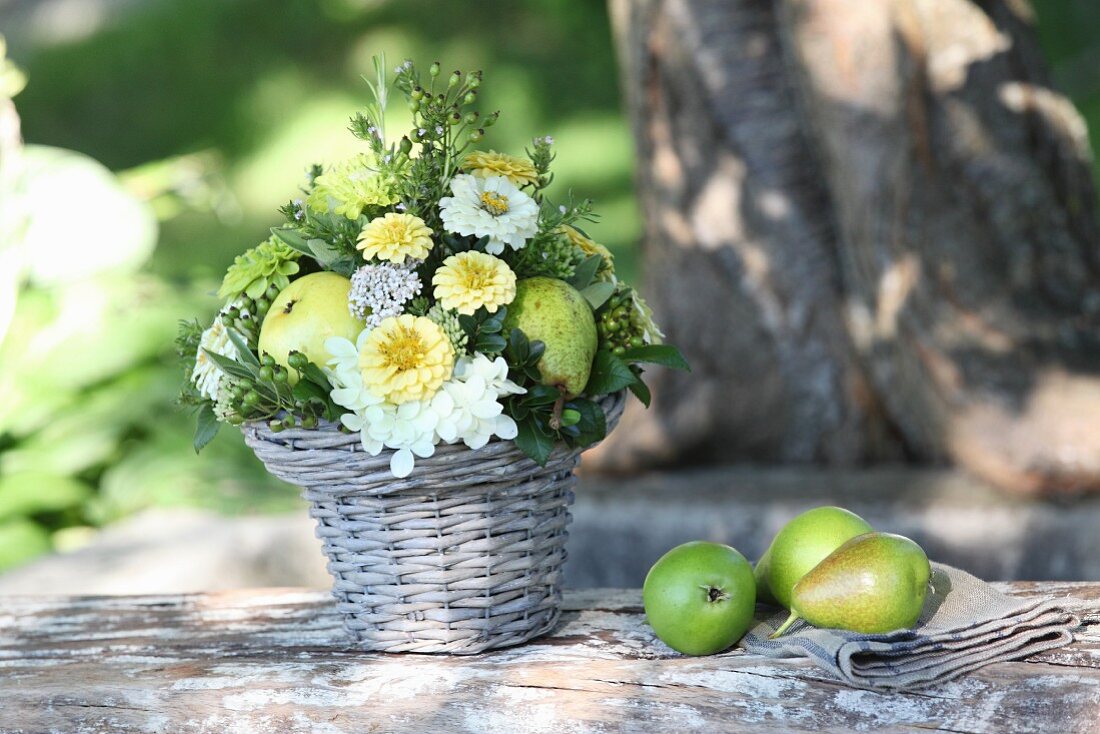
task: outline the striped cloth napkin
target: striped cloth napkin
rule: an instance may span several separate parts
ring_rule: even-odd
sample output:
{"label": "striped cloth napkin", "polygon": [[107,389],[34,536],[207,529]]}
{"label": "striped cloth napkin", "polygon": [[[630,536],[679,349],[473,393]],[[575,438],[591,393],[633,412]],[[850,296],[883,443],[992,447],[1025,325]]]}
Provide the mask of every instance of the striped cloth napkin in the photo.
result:
{"label": "striped cloth napkin", "polygon": [[1010,597],[999,592],[985,582],[961,570],[933,562],[930,589],[920,618],[914,629],[880,634],[864,634],[832,629],[818,629],[800,620],[778,640],[767,639],[787,619],[788,611],[767,609],[767,613],[738,644],[752,654],[775,658],[805,657],[851,686],[865,689],[898,691],[925,688],[958,677],[990,663],[1017,659],[1071,643],[1084,603],[1079,600]]}

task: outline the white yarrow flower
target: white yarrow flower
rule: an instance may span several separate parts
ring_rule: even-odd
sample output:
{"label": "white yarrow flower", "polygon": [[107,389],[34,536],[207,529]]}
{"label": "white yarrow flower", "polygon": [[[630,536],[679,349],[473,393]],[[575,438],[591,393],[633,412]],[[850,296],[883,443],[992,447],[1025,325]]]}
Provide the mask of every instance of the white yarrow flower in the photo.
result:
{"label": "white yarrow flower", "polygon": [[440,199],[440,216],[446,230],[465,236],[490,237],[485,251],[499,256],[507,245],[515,250],[523,249],[528,239],[537,233],[539,208],[535,201],[503,176],[480,177],[468,174],[454,176],[451,182],[452,196]]}
{"label": "white yarrow flower", "polygon": [[386,318],[404,313],[404,305],[421,293],[422,285],[416,272],[410,267],[385,263],[363,265],[353,275],[348,299],[349,312],[354,316],[365,321],[368,328],[375,328]]}
{"label": "white yarrow flower", "polygon": [[226,373],[207,355],[207,351],[236,360],[239,354],[234,344],[230,341],[227,328],[220,313],[201,336],[191,380],[202,395],[211,400],[217,401],[221,379]]}

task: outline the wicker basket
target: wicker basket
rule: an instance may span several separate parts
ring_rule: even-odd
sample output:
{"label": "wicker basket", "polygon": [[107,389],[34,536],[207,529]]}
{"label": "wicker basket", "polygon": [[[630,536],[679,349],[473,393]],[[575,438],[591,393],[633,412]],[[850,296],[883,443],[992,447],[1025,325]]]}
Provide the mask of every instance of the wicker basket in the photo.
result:
{"label": "wicker basket", "polygon": [[[245,425],[245,440],[273,475],[303,488],[334,579],[333,591],[346,628],[363,649],[375,651],[468,654],[521,643],[551,630],[560,615],[561,570],[566,557],[564,546],[580,450],[557,449],[545,467],[539,467],[509,441],[494,441],[474,452],[462,445],[439,445],[433,457],[417,459],[412,476],[396,480],[389,471],[389,451],[373,457],[363,451],[357,434],[346,434],[333,427],[272,433],[263,423]],[[621,392],[602,401],[610,431],[623,411],[624,396]]]}

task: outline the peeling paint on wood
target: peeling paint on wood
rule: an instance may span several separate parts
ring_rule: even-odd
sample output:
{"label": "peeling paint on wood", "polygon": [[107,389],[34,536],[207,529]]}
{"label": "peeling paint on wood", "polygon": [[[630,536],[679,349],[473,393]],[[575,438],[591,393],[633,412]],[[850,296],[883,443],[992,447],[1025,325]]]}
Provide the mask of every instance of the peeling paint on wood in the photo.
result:
{"label": "peeling paint on wood", "polygon": [[770,660],[736,652],[703,658],[680,657],[656,640],[644,621],[638,590],[589,590],[567,593],[562,623],[552,635],[523,646],[466,658],[358,653],[349,647],[330,596],[322,592],[270,589],[173,596],[0,598],[0,733],[27,734],[45,732],[192,733],[491,732],[613,732],[940,731],[1001,734],[1008,732],[1100,733],[1100,583],[1018,583],[997,585],[1009,593],[1071,595],[1099,603],[1075,644],[1021,662],[992,665],[964,679],[915,694],[883,694],[849,689],[804,662]]}

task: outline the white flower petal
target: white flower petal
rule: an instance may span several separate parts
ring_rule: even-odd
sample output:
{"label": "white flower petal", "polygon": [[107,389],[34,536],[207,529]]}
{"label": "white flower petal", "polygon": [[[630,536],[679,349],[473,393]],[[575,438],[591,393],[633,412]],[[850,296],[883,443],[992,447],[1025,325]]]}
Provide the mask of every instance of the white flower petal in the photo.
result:
{"label": "white flower petal", "polygon": [[395,452],[391,458],[390,463],[391,472],[395,478],[404,478],[411,474],[414,467],[415,460],[412,452],[408,449],[402,449]]}

